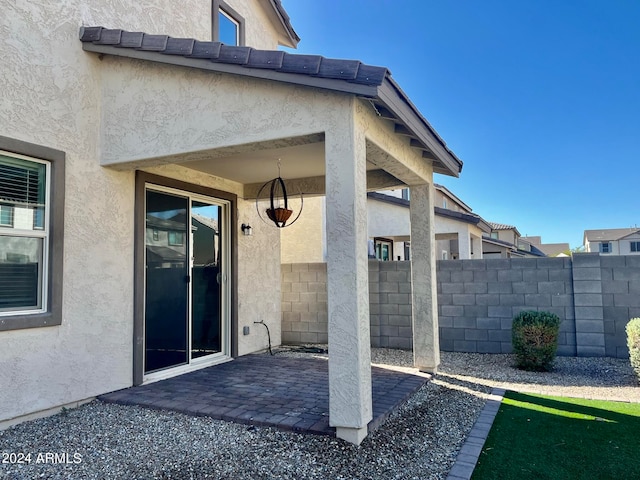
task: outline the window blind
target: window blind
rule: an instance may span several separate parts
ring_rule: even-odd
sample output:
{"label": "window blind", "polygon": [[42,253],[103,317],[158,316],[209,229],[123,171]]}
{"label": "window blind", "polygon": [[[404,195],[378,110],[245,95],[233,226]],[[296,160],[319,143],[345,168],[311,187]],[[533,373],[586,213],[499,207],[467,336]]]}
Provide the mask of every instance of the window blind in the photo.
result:
{"label": "window blind", "polygon": [[45,198],[45,178],[46,166],[38,163],[0,156],[0,202],[16,205],[24,205],[33,207],[40,206],[44,206]]}

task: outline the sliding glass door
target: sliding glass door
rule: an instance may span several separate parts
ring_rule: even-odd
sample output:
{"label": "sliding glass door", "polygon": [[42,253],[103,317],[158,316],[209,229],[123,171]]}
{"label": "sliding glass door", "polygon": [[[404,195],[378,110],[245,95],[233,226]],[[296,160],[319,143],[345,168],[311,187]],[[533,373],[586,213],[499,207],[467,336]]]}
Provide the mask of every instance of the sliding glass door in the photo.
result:
{"label": "sliding glass door", "polygon": [[145,233],[145,374],[181,366],[188,367],[192,364],[229,353],[229,328],[227,275],[229,264],[227,230],[228,206],[225,201],[158,187],[148,186],[146,190]]}

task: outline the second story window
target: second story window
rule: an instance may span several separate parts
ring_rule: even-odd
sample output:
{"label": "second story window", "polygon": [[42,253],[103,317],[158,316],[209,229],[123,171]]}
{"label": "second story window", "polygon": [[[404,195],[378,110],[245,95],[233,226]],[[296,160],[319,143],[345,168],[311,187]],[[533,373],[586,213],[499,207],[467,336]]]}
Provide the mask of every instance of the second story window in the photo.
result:
{"label": "second story window", "polygon": [[633,252],[640,252],[640,241],[631,241],[630,244],[630,251]]}
{"label": "second story window", "polygon": [[611,243],[607,242],[604,242],[600,244],[600,248],[599,252],[602,253],[611,253]]}
{"label": "second story window", "polygon": [[222,0],[213,0],[213,6],[212,10],[213,18],[213,40],[221,42],[227,45],[239,46],[244,45],[244,19],[235,11]]}

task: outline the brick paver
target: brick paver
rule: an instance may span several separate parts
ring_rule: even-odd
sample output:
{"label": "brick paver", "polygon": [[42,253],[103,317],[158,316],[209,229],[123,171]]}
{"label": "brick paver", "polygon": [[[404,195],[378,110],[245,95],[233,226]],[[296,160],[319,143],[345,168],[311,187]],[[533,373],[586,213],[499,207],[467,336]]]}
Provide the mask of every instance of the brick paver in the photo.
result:
{"label": "brick paver", "polygon": [[493,388],[488,400],[458,454],[455,462],[447,477],[447,480],[470,480],[488,435],[505,393],[505,390],[500,388]]}
{"label": "brick paver", "polygon": [[[271,426],[286,430],[324,435],[335,435],[335,428],[329,427],[328,361],[321,359],[280,357],[263,354],[242,356],[232,361],[143,386],[133,387],[100,396],[101,401],[121,404],[136,405],[159,409],[167,409],[193,415],[208,416],[218,419],[240,423],[263,426]],[[373,420],[368,424],[370,432],[380,426],[386,418],[428,380],[424,377],[372,366]]]}

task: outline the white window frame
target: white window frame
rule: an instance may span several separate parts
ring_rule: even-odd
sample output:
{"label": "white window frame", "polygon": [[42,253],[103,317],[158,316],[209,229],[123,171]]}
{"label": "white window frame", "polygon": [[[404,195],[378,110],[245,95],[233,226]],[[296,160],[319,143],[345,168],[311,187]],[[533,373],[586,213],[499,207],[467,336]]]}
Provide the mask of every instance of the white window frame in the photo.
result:
{"label": "white window frame", "polygon": [[42,238],[42,255],[41,262],[42,270],[39,275],[38,295],[40,307],[20,310],[19,309],[0,311],[0,317],[22,315],[39,314],[47,312],[49,303],[48,295],[49,287],[49,266],[50,244],[50,226],[51,204],[51,175],[52,173],[51,162],[28,156],[0,150],[0,155],[45,165],[45,210],[44,227],[40,229],[33,228],[32,230],[18,229],[5,225],[0,225],[0,236],[15,237],[38,238]]}
{"label": "white window frame", "polygon": [[640,241],[634,240],[635,241],[630,241],[630,252],[635,253],[640,253]]}
{"label": "white window frame", "polygon": [[[602,253],[607,254],[612,253],[612,243],[610,242],[600,242],[599,247],[599,253]],[[606,248],[605,250],[605,246],[606,244]]]}

